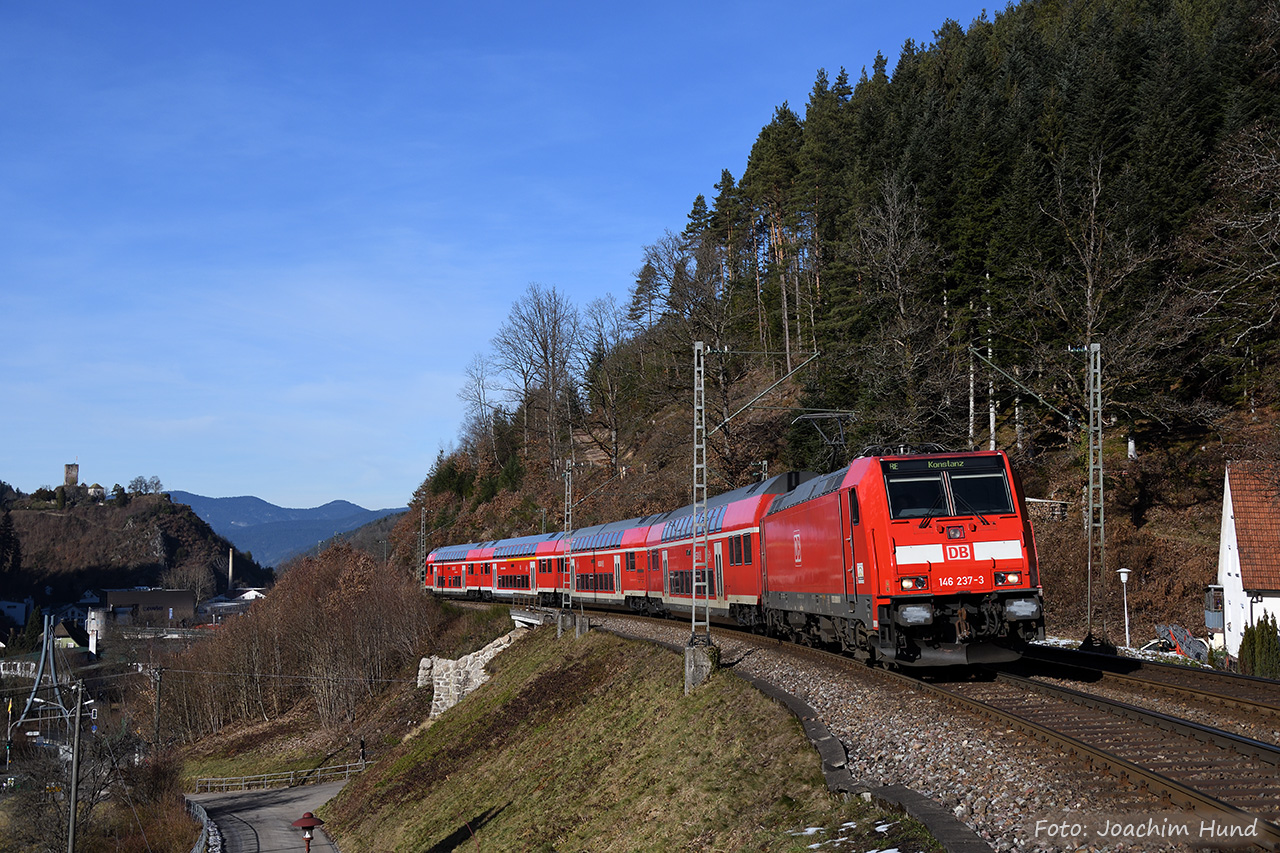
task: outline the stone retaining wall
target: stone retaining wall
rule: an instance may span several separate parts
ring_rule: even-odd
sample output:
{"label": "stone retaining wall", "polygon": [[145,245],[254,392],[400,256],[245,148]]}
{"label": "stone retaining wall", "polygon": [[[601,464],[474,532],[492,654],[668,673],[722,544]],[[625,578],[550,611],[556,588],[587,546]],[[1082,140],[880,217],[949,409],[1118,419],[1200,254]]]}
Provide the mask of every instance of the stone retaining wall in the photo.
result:
{"label": "stone retaining wall", "polygon": [[529,629],[517,628],[511,632],[497,639],[478,651],[457,660],[445,659],[433,656],[421,659],[416,686],[421,687],[431,684],[433,688],[433,698],[430,719],[435,719],[462,700],[467,695],[489,680],[489,674],[484,669],[490,660],[526,633]]}

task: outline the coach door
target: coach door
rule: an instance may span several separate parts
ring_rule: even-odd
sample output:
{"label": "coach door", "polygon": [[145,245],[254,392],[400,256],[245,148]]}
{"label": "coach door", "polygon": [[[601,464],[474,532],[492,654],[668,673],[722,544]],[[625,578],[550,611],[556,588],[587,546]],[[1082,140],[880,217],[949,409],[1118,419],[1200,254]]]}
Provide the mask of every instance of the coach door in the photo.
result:
{"label": "coach door", "polygon": [[714,544],[714,578],[713,582],[714,586],[710,593],[710,598],[721,599],[724,597],[723,588],[723,541],[716,541]]}
{"label": "coach door", "polygon": [[621,564],[622,558],[621,554],[615,554],[613,559],[614,567],[614,583],[613,592],[619,592],[622,590],[621,577]]}
{"label": "coach door", "polygon": [[842,524],[844,532],[844,555],[846,592],[851,610],[857,596],[869,596],[872,591],[872,575],[866,538],[866,528],[860,522],[860,513],[856,490],[840,491]]}

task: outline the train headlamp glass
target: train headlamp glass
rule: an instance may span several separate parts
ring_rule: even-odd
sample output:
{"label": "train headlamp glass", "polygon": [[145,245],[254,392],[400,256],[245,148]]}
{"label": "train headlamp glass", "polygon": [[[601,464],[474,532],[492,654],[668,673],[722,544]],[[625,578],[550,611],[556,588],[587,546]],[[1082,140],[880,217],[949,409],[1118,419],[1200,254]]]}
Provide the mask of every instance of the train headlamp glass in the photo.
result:
{"label": "train headlamp glass", "polygon": [[998,572],[994,574],[994,582],[996,586],[1007,585],[1016,585],[1022,582],[1021,572]]}
{"label": "train headlamp glass", "polygon": [[928,577],[905,577],[900,579],[900,588],[904,591],[918,591],[928,589]]}
{"label": "train headlamp glass", "polygon": [[1028,598],[1024,599],[1011,599],[1005,603],[1005,613],[1007,621],[1017,621],[1035,619],[1040,616],[1040,605],[1035,599]]}
{"label": "train headlamp glass", "polygon": [[930,625],[933,621],[933,607],[928,604],[910,604],[899,608],[897,616],[899,623],[910,626],[923,625]]}

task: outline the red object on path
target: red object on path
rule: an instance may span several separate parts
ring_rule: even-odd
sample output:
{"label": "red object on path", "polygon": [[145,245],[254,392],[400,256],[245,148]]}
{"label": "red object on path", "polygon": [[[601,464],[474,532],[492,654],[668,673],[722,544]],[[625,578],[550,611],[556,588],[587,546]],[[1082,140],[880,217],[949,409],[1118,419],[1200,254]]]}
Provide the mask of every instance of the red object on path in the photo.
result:
{"label": "red object on path", "polygon": [[304,828],[303,838],[306,844],[306,851],[309,853],[311,840],[313,836],[311,830],[316,827],[322,825],[324,821],[316,817],[310,812],[305,812],[303,817],[293,822],[291,826]]}

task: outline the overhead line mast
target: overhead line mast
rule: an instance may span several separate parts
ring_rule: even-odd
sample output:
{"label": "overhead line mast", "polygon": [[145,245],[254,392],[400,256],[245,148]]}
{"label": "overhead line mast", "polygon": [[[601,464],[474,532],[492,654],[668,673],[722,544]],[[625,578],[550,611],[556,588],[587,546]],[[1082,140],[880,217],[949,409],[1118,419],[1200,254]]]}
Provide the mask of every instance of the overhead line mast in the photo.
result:
{"label": "overhead line mast", "polygon": [[[691,634],[689,645],[712,645],[710,630],[710,611],[713,594],[710,583],[712,576],[708,569],[709,537],[709,521],[707,509],[708,475],[706,451],[707,438],[727,425],[730,420],[750,408],[781,383],[816,359],[821,354],[815,351],[803,362],[778,379],[715,427],[708,431],[706,423],[705,388],[705,356],[708,351],[704,342],[699,340],[693,344],[694,376],[693,437],[694,454],[693,465],[694,551],[691,611]],[[704,603],[703,619],[698,618],[698,603],[700,595]],[[731,354],[729,349],[709,351],[721,355]],[[771,353],[736,353],[767,355]],[[699,637],[699,627],[703,628],[703,635]]]}
{"label": "overhead line mast", "polygon": [[[690,645],[711,645],[710,628],[710,593],[707,581],[707,556],[709,544],[709,528],[707,516],[707,483],[704,346],[704,341],[694,341],[693,497],[695,521],[695,531]],[[698,617],[698,601],[700,594],[704,601],[704,614],[701,622]],[[699,626],[703,628],[704,634],[699,638]]]}

